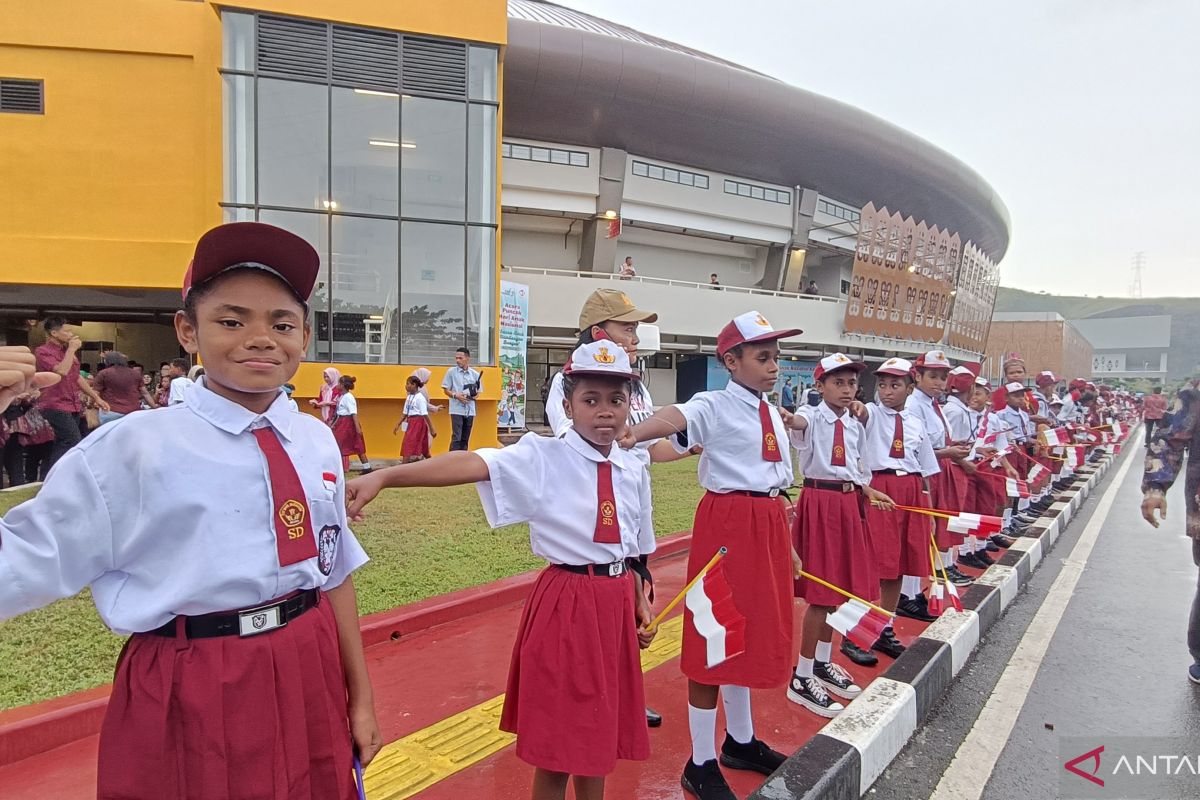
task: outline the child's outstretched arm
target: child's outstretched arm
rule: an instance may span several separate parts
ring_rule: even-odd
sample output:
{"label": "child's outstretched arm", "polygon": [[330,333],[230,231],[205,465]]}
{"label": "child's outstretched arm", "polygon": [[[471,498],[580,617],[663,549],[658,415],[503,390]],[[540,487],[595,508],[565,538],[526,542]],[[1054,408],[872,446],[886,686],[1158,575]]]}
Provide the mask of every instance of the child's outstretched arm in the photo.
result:
{"label": "child's outstretched arm", "polygon": [[627,429],[619,441],[619,445],[625,449],[629,449],[641,442],[668,437],[688,430],[688,423],[682,412],[675,406],[668,406],[663,408],[644,421]]}
{"label": "child's outstretched arm", "polygon": [[490,477],[487,463],[475,453],[462,451],[448,453],[428,460],[385,468],[349,481],[346,486],[347,514],[351,521],[361,521],[362,509],[385,488],[426,487],[442,487],[487,481]]}

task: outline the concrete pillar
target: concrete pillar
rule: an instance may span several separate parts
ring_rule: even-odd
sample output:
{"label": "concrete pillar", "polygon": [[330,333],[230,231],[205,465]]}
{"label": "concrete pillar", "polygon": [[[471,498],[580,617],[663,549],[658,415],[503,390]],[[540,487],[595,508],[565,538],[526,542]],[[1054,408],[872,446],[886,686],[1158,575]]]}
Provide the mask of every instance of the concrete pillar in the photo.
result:
{"label": "concrete pillar", "polygon": [[581,271],[609,273],[615,271],[618,255],[618,239],[608,239],[609,220],[604,217],[606,211],[611,210],[621,213],[627,156],[626,151],[614,148],[602,148],[600,153],[599,186],[597,205],[597,217],[585,223],[582,236],[579,265]]}
{"label": "concrete pillar", "polygon": [[[774,258],[777,247],[772,247],[763,284],[764,288],[771,288],[776,290],[795,291],[802,277],[803,267],[803,256],[793,255],[793,251],[807,249],[810,230],[813,228],[818,195],[817,191],[795,186],[797,201],[794,207],[792,230],[789,242],[786,247],[779,248],[779,258]],[[775,272],[771,273],[774,265]]]}

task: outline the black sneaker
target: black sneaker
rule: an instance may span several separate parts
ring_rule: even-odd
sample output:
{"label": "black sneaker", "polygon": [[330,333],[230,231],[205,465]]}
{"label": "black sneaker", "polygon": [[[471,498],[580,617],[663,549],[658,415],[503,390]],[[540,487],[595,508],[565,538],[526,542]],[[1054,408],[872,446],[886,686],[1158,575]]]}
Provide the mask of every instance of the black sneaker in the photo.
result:
{"label": "black sneaker", "polygon": [[697,766],[689,756],[684,767],[681,779],[681,784],[684,790],[701,800],[738,800],[737,796],[733,793],[723,776],[716,759],[711,759]]}
{"label": "black sneaker", "polygon": [[844,706],[831,698],[821,682],[814,677],[802,678],[794,673],[787,692],[788,699],[823,717],[832,718],[844,710]]}
{"label": "black sneaker", "polygon": [[990,566],[996,563],[988,554],[987,548],[976,551],[974,554],[976,560],[983,564],[985,569]]}
{"label": "black sneaker", "polygon": [[872,654],[859,647],[848,639],[843,637],[840,647],[840,651],[856,664],[863,666],[875,666],[878,662],[878,658]]}
{"label": "black sneaker", "polygon": [[720,764],[731,769],[747,770],[769,775],[785,762],[786,756],[774,750],[757,738],[753,738],[749,743],[743,744],[736,741],[727,732],[719,757]]}
{"label": "black sneaker", "polygon": [[647,706],[645,709],[648,727],[653,728],[661,727],[663,720],[662,715]]}
{"label": "black sneaker", "polygon": [[1015,540],[1011,537],[1005,535],[1001,533],[991,535],[990,542],[1002,549],[1007,549],[1013,546]]}
{"label": "black sneaker", "polygon": [[880,637],[874,644],[871,649],[882,653],[894,659],[898,658],[907,648],[896,638],[893,628],[889,627],[884,629]]}
{"label": "black sneaker", "polygon": [[926,595],[922,593],[912,597],[901,595],[896,611],[896,615],[925,622],[934,622],[937,618],[929,613]]}
{"label": "black sneaker", "polygon": [[1193,683],[1200,684],[1200,663],[1195,663],[1189,667],[1188,672],[1189,680]]}
{"label": "black sneaker", "polygon": [[862,690],[847,671],[838,664],[831,662],[823,662],[815,661],[814,666],[814,675],[825,687],[828,692],[842,699],[851,700],[860,695]]}
{"label": "black sneaker", "polygon": [[975,553],[969,553],[964,555],[960,555],[957,560],[957,563],[964,566],[975,569],[986,569],[986,566],[980,561]]}
{"label": "black sneaker", "polygon": [[972,583],[973,579],[958,570],[954,565],[945,567],[945,573],[949,580],[957,586],[967,585]]}
{"label": "black sneaker", "polygon": [[985,548],[987,552],[992,553],[999,552],[1000,548],[994,541],[989,540]]}
{"label": "black sneaker", "polygon": [[1014,516],[1014,520],[1019,523],[1028,526],[1033,524],[1041,515],[1025,513],[1021,513]]}

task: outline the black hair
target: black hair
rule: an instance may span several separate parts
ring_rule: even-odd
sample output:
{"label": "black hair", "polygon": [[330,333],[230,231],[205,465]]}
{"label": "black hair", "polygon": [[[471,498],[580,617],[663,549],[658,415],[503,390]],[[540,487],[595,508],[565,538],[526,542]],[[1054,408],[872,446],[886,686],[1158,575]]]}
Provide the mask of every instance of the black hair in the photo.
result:
{"label": "black hair", "polygon": [[175,358],[170,362],[171,366],[177,368],[186,373],[190,368],[190,362],[184,358]]}
{"label": "black hair", "polygon": [[1162,386],[1157,386],[1153,388],[1153,393],[1157,394],[1161,394],[1163,390]]}
{"label": "black hair", "polygon": [[43,321],[42,326],[47,334],[50,334],[66,325],[67,321],[61,317],[49,317]]}
{"label": "black hair", "polygon": [[633,391],[633,381],[628,379],[619,379],[614,377],[585,375],[581,376],[576,376],[565,373],[563,375],[563,390],[564,398],[570,399],[577,388],[580,378],[585,377],[597,377],[614,383],[618,381],[625,390],[627,394],[632,395]]}
{"label": "black hair", "polygon": [[456,353],[462,353],[470,357],[471,353],[470,349],[464,346],[461,346],[456,349]]}
{"label": "black hair", "polygon": [[103,366],[132,366],[124,354],[117,351],[111,351],[106,353],[103,359]]}
{"label": "black hair", "polygon": [[348,375],[344,375],[340,377],[339,383],[347,390],[354,390],[356,383],[356,377]]}
{"label": "black hair", "polygon": [[728,371],[729,369],[724,360],[724,355],[733,355],[735,359],[739,359],[742,357],[744,350],[743,344],[738,344],[729,348],[721,355],[720,359],[722,364]]}
{"label": "black hair", "polygon": [[406,383],[406,387],[408,384],[415,383],[418,388],[422,387],[424,384],[416,375],[412,375],[407,378]]}
{"label": "black hair", "polygon": [[214,290],[225,277],[245,270],[254,269],[258,272],[272,276],[287,288],[302,309],[302,316],[305,320],[304,325],[308,327],[308,304],[296,294],[292,286],[283,279],[273,273],[251,267],[243,267],[226,270],[189,289],[185,297],[182,311],[191,324],[196,324],[196,309],[200,301]]}
{"label": "black hair", "polygon": [[80,365],[82,371],[90,373],[92,370],[91,364],[85,362]]}
{"label": "black hair", "polygon": [[135,360],[128,360],[128,366],[136,368],[141,368],[143,365],[139,362]]}

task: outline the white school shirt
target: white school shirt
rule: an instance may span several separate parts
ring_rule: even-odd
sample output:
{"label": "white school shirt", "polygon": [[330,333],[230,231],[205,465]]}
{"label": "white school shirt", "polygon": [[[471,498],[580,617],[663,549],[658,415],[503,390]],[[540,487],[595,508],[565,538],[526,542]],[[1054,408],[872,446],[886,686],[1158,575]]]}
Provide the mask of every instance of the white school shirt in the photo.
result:
{"label": "white school shirt", "polygon": [[970,410],[959,398],[951,396],[941,408],[949,426],[951,442],[965,442],[972,439],[973,428],[971,422]]}
{"label": "white school shirt", "polygon": [[998,451],[1002,451],[1008,448],[1010,444],[1009,433],[1005,432],[997,433],[1007,427],[1007,423],[1002,420],[998,413],[990,410],[982,412],[971,412],[979,417],[973,429],[973,436],[976,441],[972,443],[972,448],[967,460],[978,461],[981,457],[977,452],[977,439],[983,431],[983,422],[986,416],[988,436],[996,432],[994,441],[985,446],[989,448],[993,448]]}
{"label": "white school shirt", "polygon": [[1013,428],[1006,432],[1011,440],[1018,443],[1024,442],[1030,438],[1034,431],[1031,419],[1023,409],[1014,409],[1007,406],[997,413],[1002,428]]}
{"label": "white school shirt", "polygon": [[[914,413],[922,422],[930,437],[934,450],[944,449],[949,443],[949,431],[933,406],[933,399],[920,390],[914,390],[907,400],[906,409]],[[941,409],[944,416],[945,412],[944,404]]]}
{"label": "white school shirt", "polygon": [[294,412],[299,413],[299,407],[297,402],[289,395],[287,404],[290,411]]}
{"label": "white school shirt", "polygon": [[426,418],[429,414],[428,400],[418,392],[407,396],[404,409],[404,414],[408,417],[421,416]]}
{"label": "white school shirt", "polygon": [[175,405],[183,402],[185,393],[188,388],[194,385],[194,381],[186,377],[181,376],[172,380],[169,386],[168,405]]}
{"label": "white school shirt", "polygon": [[[867,472],[885,469],[901,470],[910,473],[918,473],[926,477],[939,473],[940,469],[932,445],[921,420],[907,409],[898,412],[879,403],[874,402],[867,405],[869,415],[866,425],[862,453],[863,466]],[[898,413],[901,417],[903,428],[904,457],[899,459],[890,456],[895,430],[895,419]]]}
{"label": "white school shirt", "polygon": [[356,415],[358,411],[356,398],[348,390],[340,395],[336,407],[336,416],[347,416]]}
{"label": "white school shirt", "polygon": [[[196,615],[254,607],[297,590],[336,587],[369,559],[346,523],[340,453],[329,427],[313,416],[291,413],[283,391],[261,416],[218,395],[199,382],[187,392],[184,402],[152,414],[132,414],[96,430],[57,462],[37,496],[11,510],[0,522],[0,620],[75,594],[88,585],[102,620],[118,634],[153,630],[178,615]],[[303,484],[320,555],[285,567],[279,565],[266,459],[250,429],[265,426],[274,427]]]}
{"label": "white school shirt", "polygon": [[712,492],[751,491],[765,492],[789,487],[793,480],[792,463],[786,448],[787,431],[777,409],[767,404],[781,460],[775,463],[762,458],[763,433],[759,413],[759,395],[732,381],[723,389],[698,393],[686,402],[675,406],[685,416],[689,445],[703,445],[698,464],[698,481],[703,488]]}
{"label": "white school shirt", "polygon": [[[560,371],[553,376],[545,407],[548,421],[556,437],[561,437],[574,426],[564,409],[563,373]],[[636,425],[653,415],[654,407],[650,392],[642,381],[638,380],[634,382],[634,389],[630,399],[629,426]],[[650,447],[660,440],[650,440],[639,444],[629,452],[647,468],[651,462]]]}
{"label": "white school shirt", "polygon": [[[653,552],[656,547],[648,470],[614,443],[607,458],[571,429],[561,438],[542,437],[532,432],[525,435],[516,444],[503,448],[486,448],[475,451],[488,465],[490,480],[476,485],[488,523],[494,528],[528,521],[532,553],[554,564],[603,564]],[[593,542],[598,510],[596,463],[607,460],[612,463],[612,479],[621,543],[605,544]]]}
{"label": "white school shirt", "polygon": [[861,461],[863,441],[866,437],[865,427],[846,411],[842,416],[846,466],[834,466],[830,463],[834,444],[835,422],[840,418],[827,403],[823,401],[817,406],[808,406],[798,409],[797,414],[807,420],[808,424],[804,431],[790,430],[790,439],[799,454],[800,470],[805,479],[848,482],[866,486],[870,479]]}

